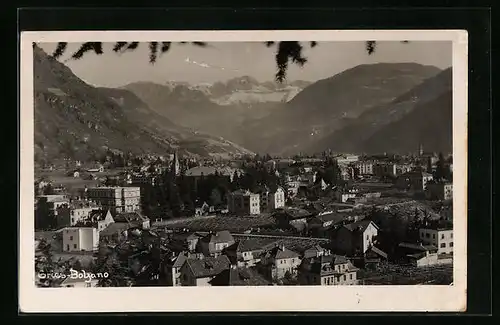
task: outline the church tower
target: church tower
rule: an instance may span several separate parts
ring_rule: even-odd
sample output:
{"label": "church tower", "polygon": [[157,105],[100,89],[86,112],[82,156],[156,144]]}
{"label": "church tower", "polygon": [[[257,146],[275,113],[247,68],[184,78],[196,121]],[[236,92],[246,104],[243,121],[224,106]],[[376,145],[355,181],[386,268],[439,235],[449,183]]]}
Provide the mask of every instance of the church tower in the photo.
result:
{"label": "church tower", "polygon": [[180,163],[179,164],[177,149],[174,153],[174,156],[171,165],[170,171],[173,176],[180,176],[181,172]]}

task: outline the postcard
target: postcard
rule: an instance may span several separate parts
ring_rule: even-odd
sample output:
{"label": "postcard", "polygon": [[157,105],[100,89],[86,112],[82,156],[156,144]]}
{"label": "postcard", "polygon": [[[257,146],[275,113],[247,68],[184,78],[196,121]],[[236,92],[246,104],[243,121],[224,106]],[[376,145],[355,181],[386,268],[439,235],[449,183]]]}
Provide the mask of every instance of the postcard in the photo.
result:
{"label": "postcard", "polygon": [[19,307],[21,312],[266,312],[337,311],[458,312],[466,310],[467,240],[467,31],[457,30],[327,30],[263,31],[70,31],[22,32],[20,46],[20,128]]}

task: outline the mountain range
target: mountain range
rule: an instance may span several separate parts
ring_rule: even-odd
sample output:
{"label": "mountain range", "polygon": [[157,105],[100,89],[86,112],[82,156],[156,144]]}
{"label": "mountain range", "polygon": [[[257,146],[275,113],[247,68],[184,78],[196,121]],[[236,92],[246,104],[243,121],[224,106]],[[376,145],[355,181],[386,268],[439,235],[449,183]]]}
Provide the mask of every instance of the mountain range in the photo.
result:
{"label": "mountain range", "polygon": [[[246,76],[210,85],[195,86],[184,83],[167,83],[162,85],[151,83],[133,83],[123,87],[134,93],[158,113],[183,126],[227,138],[255,152],[289,156],[299,153],[315,153],[327,150],[360,152],[383,149],[389,151],[394,149],[376,145],[378,134],[384,134],[381,130],[402,118],[415,109],[419,110],[451,88],[451,68],[443,71],[436,67],[410,63],[380,63],[367,65],[360,65],[328,78],[312,83],[299,81],[284,85],[278,85],[272,82],[263,83]],[[240,98],[249,93],[254,94],[259,100],[252,101],[222,100],[229,98]],[[402,140],[402,150],[410,151],[412,145],[405,145]],[[289,94],[282,98],[282,92]]]}
{"label": "mountain range", "polygon": [[157,113],[132,92],[122,89],[97,88],[87,84],[79,78],[66,66],[45,53],[42,49],[35,45],[34,49],[35,149],[35,161],[40,162],[68,158],[83,160],[94,159],[105,150],[109,149],[123,152],[160,154],[164,154],[177,150],[182,154],[189,156],[206,156],[215,155],[226,156],[232,154],[251,154],[251,152],[223,138],[193,131],[178,125],[167,118]]}
{"label": "mountain range", "polygon": [[451,68],[443,70],[436,67],[410,63],[384,63],[360,65],[328,78],[314,82],[297,81],[281,84],[274,82],[260,82],[248,75],[221,82],[194,85],[184,82],[167,81],[162,84],[147,82],[135,82],[119,88],[101,88],[88,85],[72,73],[70,69],[35,47],[35,151],[38,158],[94,156],[105,148],[136,152],[165,153],[177,148],[182,154],[199,156],[262,153],[290,156],[300,153],[317,153],[328,150],[341,152],[364,153],[388,152],[405,153],[416,150],[421,143],[428,150],[450,152],[452,147],[452,87]]}

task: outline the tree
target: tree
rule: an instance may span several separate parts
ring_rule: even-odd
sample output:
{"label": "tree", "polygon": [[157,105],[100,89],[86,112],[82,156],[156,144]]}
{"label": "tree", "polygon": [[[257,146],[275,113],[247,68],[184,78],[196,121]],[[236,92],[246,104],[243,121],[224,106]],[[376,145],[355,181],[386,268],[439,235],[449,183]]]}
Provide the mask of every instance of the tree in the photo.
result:
{"label": "tree", "polygon": [[428,173],[432,173],[432,162],[431,157],[428,157],[427,162],[427,171]]}
{"label": "tree", "polygon": [[[277,42],[269,41],[264,43],[266,47],[277,46],[275,57],[277,69],[275,76],[276,81],[281,82],[285,81],[288,68],[290,62],[299,66],[302,66],[307,63],[307,58],[303,56],[303,52],[304,46],[303,42],[293,41],[283,41]],[[154,41],[148,42],[149,52],[149,61],[152,65],[156,62],[158,57],[168,52],[171,48],[173,42],[163,42]],[[102,55],[104,51],[102,42],[86,42],[81,45],[79,49],[72,54],[71,58],[77,60],[82,58],[86,53],[93,52],[97,55]],[[136,50],[140,46],[140,42],[135,41],[133,42],[116,42],[113,47],[112,51],[119,54]],[[66,42],[59,42],[55,50],[51,55],[56,59],[60,58],[66,52],[68,43]],[[365,51],[370,55],[375,52],[377,44],[375,41],[366,41]],[[191,42],[194,46],[206,47],[209,45],[204,42]],[[315,41],[307,42],[312,49],[319,44]],[[180,45],[188,43],[186,42],[179,42]],[[406,44],[409,41],[401,41]],[[33,42],[33,47],[37,44]]]}
{"label": "tree", "polygon": [[434,175],[434,179],[435,177],[436,181],[440,181],[445,179],[449,179],[449,168],[447,173],[445,162],[445,161],[442,153],[440,151],[438,158],[438,160],[436,166],[436,170]]}

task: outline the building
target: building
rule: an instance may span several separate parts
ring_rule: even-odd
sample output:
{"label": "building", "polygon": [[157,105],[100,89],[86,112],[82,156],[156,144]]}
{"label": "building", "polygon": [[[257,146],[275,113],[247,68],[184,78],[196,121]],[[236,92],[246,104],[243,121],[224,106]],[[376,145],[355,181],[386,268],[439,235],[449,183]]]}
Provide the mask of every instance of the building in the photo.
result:
{"label": "building", "polygon": [[378,177],[387,177],[396,176],[397,174],[397,165],[393,163],[381,162],[374,164],[373,169],[373,174]]}
{"label": "building", "polygon": [[192,183],[195,190],[197,189],[197,185],[200,180],[205,177],[212,175],[217,175],[220,177],[225,177],[230,182],[232,182],[235,174],[239,176],[243,175],[243,170],[227,167],[220,167],[220,168],[209,166],[199,166],[188,169],[185,173],[184,176],[191,180]]}
{"label": "building", "polygon": [[438,250],[438,254],[453,254],[453,229],[450,227],[425,227],[419,229],[419,237],[423,244],[436,246]]}
{"label": "building", "polygon": [[377,237],[379,228],[372,220],[361,220],[343,226],[336,230],[333,235],[335,246],[338,251],[348,255],[363,254],[374,244],[374,240]]}
{"label": "building", "polygon": [[220,231],[215,233],[211,232],[203,238],[199,239],[197,243],[199,252],[203,253],[203,255],[208,256],[216,257],[222,254],[223,250],[228,247],[235,243],[233,236],[227,231]]}
{"label": "building", "polygon": [[92,227],[97,228],[98,232],[100,232],[107,228],[110,224],[114,223],[114,220],[110,211],[108,210],[93,210],[85,220],[85,221],[89,223]]}
{"label": "building", "polygon": [[287,276],[296,277],[297,275],[297,269],[301,262],[299,254],[287,248],[282,244],[281,244],[267,251],[261,255],[261,264],[264,268],[266,275],[274,281],[281,280]]}
{"label": "building", "polygon": [[188,253],[182,252],[177,255],[173,254],[173,255],[165,258],[163,266],[165,275],[166,284],[169,286],[181,286],[181,269],[184,264],[188,258]]}
{"label": "building", "polygon": [[228,269],[223,270],[222,272],[217,275],[210,281],[210,285],[215,286],[257,286],[272,285],[272,283],[266,279],[261,275],[253,269],[245,267],[240,268],[233,265]]}
{"label": "building", "polygon": [[278,186],[271,188],[265,186],[260,189],[259,193],[259,204],[261,212],[272,212],[277,209],[281,208],[285,206],[285,194],[284,189]]}
{"label": "building", "polygon": [[228,199],[228,209],[230,213],[237,215],[253,215],[260,214],[260,198],[259,194],[254,194],[247,190],[238,190],[229,194]]}
{"label": "building", "polygon": [[96,187],[87,189],[87,197],[91,200],[95,201],[102,206],[103,209],[110,210],[112,213],[133,212],[140,210],[140,200],[141,194],[140,187]]}
{"label": "building", "polygon": [[99,241],[99,233],[97,229],[92,227],[68,227],[63,229],[62,233],[63,243],[63,252],[69,252],[92,251],[97,249]]}
{"label": "building", "polygon": [[403,174],[399,176],[396,182],[396,187],[402,189],[420,191],[425,191],[427,187],[427,183],[433,180],[432,174],[426,172],[418,171],[414,171]]}
{"label": "building", "polygon": [[359,158],[359,156],[355,155],[342,155],[344,156],[340,156],[336,157],[337,162],[339,166],[345,166],[358,162]]}
{"label": "building", "polygon": [[262,247],[262,243],[255,239],[247,239],[243,240],[240,240],[228,247],[224,250],[224,254],[228,257],[233,265],[237,265],[239,267],[252,267],[260,262],[260,256],[263,251]]}
{"label": "building", "polygon": [[374,162],[372,161],[356,161],[358,162],[354,163],[354,167],[358,170],[358,174],[361,175],[374,175]]}
{"label": "building", "polygon": [[453,198],[453,184],[448,182],[437,182],[439,183],[432,182],[428,182],[427,185],[426,193],[426,197],[431,200],[452,200]]}
{"label": "building", "polygon": [[350,188],[352,189],[337,189],[335,192],[335,196],[337,201],[341,203],[345,203],[346,202],[350,199],[354,199],[358,196],[359,190],[354,188]]}
{"label": "building", "polygon": [[144,229],[149,229],[150,227],[150,222],[149,218],[137,212],[123,212],[125,213],[120,213],[116,214],[113,218],[115,223],[124,223],[130,226],[131,227],[136,227]]}
{"label": "building", "polygon": [[69,204],[64,204],[58,207],[56,219],[57,219],[57,224],[59,228],[74,226],[78,223],[82,222],[88,218],[90,214],[93,210],[99,209],[99,205],[93,201],[83,200],[78,200],[76,201],[70,201]]}
{"label": "building", "polygon": [[321,255],[316,257],[305,258],[300,265],[299,269],[298,280],[301,285],[320,285],[324,286],[335,285],[358,285],[357,272],[358,270],[346,257],[337,255]]}
{"label": "building", "polygon": [[180,270],[181,284],[183,286],[211,286],[210,281],[221,272],[230,268],[231,264],[227,256],[223,255],[216,257],[204,257],[200,259],[187,259]]}

